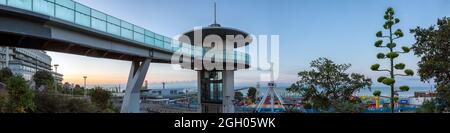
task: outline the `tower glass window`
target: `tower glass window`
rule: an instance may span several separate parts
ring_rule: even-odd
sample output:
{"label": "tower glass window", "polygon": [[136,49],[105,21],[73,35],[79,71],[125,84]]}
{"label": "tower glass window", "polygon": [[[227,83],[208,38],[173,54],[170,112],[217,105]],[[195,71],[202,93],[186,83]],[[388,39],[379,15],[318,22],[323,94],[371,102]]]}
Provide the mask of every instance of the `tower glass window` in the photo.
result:
{"label": "tower glass window", "polygon": [[202,89],[201,94],[202,92],[202,102],[211,103],[221,103],[222,101],[222,93],[223,87],[222,72],[220,71],[203,71],[202,73],[201,71],[202,81]]}

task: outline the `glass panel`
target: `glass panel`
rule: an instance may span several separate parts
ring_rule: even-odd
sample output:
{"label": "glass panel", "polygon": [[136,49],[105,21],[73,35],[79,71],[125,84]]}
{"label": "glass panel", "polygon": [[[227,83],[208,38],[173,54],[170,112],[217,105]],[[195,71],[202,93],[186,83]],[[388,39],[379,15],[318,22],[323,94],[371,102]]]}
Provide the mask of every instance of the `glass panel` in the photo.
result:
{"label": "glass panel", "polygon": [[155,44],[157,47],[164,48],[164,44],[163,41],[159,40],[155,40]]}
{"label": "glass panel", "polygon": [[44,0],[34,0],[33,3],[33,10],[36,12],[51,16],[54,16],[54,4],[46,1]]}
{"label": "glass panel", "polygon": [[6,0],[0,0],[0,4],[6,5]]}
{"label": "glass panel", "polygon": [[134,26],[134,31],[139,33],[144,34],[145,33],[145,29],[142,28],[137,26]]}
{"label": "glass panel", "polygon": [[171,51],[172,50],[171,45],[170,43],[166,42],[164,42],[164,48]]}
{"label": "glass panel", "polygon": [[121,31],[120,33],[120,27],[116,25],[109,23],[107,23],[107,32],[115,35],[120,36]]}
{"label": "glass panel", "polygon": [[90,23],[92,23],[91,27],[98,30],[102,31],[106,31],[106,21],[101,20],[94,18],[92,18],[91,20],[92,22]]}
{"label": "glass panel", "polygon": [[80,25],[87,26],[85,27],[90,27],[91,23],[90,17],[88,16],[77,12],[76,14],[75,23],[79,24]]}
{"label": "glass panel", "polygon": [[61,6],[57,5],[56,8],[55,18],[56,17],[61,19],[64,20],[72,22],[74,22],[74,17],[75,19],[74,14],[75,16],[74,10],[72,10],[68,8]]}
{"label": "glass panel", "polygon": [[134,40],[139,42],[143,42],[144,44],[145,40],[144,35],[136,32],[134,32]]}
{"label": "glass panel", "polygon": [[14,7],[22,9],[31,10],[32,8],[32,0],[9,0],[7,4]]}
{"label": "glass panel", "polygon": [[155,39],[157,39],[163,41],[164,39],[164,37],[158,34],[155,34]]}
{"label": "glass panel", "polygon": [[78,3],[76,5],[76,11],[84,14],[89,15],[91,14],[91,9],[89,7],[82,5]]}
{"label": "glass panel", "polygon": [[133,30],[133,25],[125,21],[122,21],[121,23],[121,27],[126,28],[130,30]]}
{"label": "glass panel", "polygon": [[129,39],[133,39],[133,32],[131,30],[123,28],[121,28],[121,36]]}
{"label": "glass panel", "polygon": [[173,40],[171,38],[165,37],[164,36],[164,41],[167,42],[171,42]]}
{"label": "glass panel", "polygon": [[72,9],[74,9],[75,3],[71,0],[55,0],[55,3],[62,6]]}
{"label": "glass panel", "polygon": [[121,20],[111,16],[107,16],[107,21],[110,23],[114,24],[118,26],[120,26],[121,22]]}
{"label": "glass panel", "polygon": [[145,38],[145,43],[151,45],[155,45],[155,39],[151,37],[147,36]]}
{"label": "glass panel", "polygon": [[154,33],[150,31],[146,30],[145,33],[146,36],[149,36],[154,38],[155,37],[155,33]]}
{"label": "glass panel", "polygon": [[91,16],[101,20],[106,20],[106,14],[103,13],[95,10],[91,10]]}

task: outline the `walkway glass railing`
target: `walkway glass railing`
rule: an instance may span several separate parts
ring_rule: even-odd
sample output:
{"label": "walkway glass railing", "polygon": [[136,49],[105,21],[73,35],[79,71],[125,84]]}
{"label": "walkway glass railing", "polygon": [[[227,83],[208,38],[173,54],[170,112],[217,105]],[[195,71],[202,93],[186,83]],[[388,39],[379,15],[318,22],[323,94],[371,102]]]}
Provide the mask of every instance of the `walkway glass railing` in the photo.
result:
{"label": "walkway glass railing", "polygon": [[[45,15],[74,24],[92,29],[107,34],[111,36],[130,41],[135,42],[144,46],[155,47],[172,52],[182,49],[187,55],[196,56],[195,53],[203,53],[194,51],[196,50],[201,52],[202,48],[189,47],[190,45],[181,43],[168,37],[163,36],[138,26],[96,10],[71,0],[0,0],[0,5],[4,5],[26,10]],[[228,53],[233,56],[233,59],[239,62],[249,62],[248,54],[238,53]]]}

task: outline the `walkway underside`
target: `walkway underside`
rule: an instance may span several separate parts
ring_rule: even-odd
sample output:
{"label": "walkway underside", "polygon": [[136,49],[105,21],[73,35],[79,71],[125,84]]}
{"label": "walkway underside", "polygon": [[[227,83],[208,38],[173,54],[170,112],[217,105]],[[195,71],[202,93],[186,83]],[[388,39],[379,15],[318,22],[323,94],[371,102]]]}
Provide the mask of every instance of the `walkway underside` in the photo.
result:
{"label": "walkway underside", "polygon": [[48,51],[52,51],[72,54],[100,58],[115,59],[122,60],[126,60],[143,61],[145,58],[125,54],[121,54],[121,53],[91,48],[60,41],[57,41],[28,36],[0,32],[0,46],[6,46],[24,48],[35,49],[39,49]]}

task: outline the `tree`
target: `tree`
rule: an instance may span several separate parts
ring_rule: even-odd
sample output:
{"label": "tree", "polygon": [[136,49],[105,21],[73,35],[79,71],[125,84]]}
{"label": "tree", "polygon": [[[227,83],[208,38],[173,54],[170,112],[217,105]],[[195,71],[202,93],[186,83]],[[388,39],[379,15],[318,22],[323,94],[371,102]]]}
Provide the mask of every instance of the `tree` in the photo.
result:
{"label": "tree", "polygon": [[238,91],[236,91],[235,94],[235,100],[238,102],[242,101],[244,99],[243,96],[242,92]]}
{"label": "tree", "polygon": [[248,99],[253,103],[257,102],[256,101],[256,97],[257,89],[253,87],[250,87],[248,90],[247,95]]}
{"label": "tree", "polygon": [[101,112],[110,112],[112,111],[111,108],[112,105],[111,100],[112,95],[111,92],[105,90],[101,87],[97,86],[89,92],[89,96],[91,97],[91,101],[99,108]]}
{"label": "tree", "polygon": [[34,74],[32,78],[34,79],[32,80],[36,83],[36,87],[38,88],[42,86],[52,85],[53,87],[54,82],[55,82],[51,72],[45,71],[41,70],[39,71],[38,71]]}
{"label": "tree", "polygon": [[0,89],[0,113],[7,113],[8,111],[8,105],[9,101],[8,96],[9,98],[8,93],[5,89]]}
{"label": "tree", "polygon": [[5,83],[9,78],[13,76],[13,74],[11,70],[8,68],[6,67],[0,70],[0,82]]}
{"label": "tree", "polygon": [[436,88],[438,93],[436,101],[438,106],[438,108],[441,112],[447,110],[450,106],[450,39],[450,18],[445,17],[438,20],[437,24],[437,28],[433,26],[426,28],[417,27],[416,29],[412,29],[410,32],[414,34],[416,41],[413,45],[412,49],[413,49],[416,56],[421,57],[421,61],[418,64],[419,68],[418,72],[420,76],[422,81],[426,81],[432,79],[437,84]]}
{"label": "tree", "polygon": [[373,92],[373,95],[377,97],[381,96],[381,91],[379,90],[377,90]]}
{"label": "tree", "polygon": [[[382,76],[378,78],[378,82],[382,83],[391,87],[391,112],[394,113],[394,97],[396,92],[403,91],[409,91],[409,86],[399,86],[399,90],[395,90],[396,76],[413,76],[415,72],[410,69],[405,69],[405,63],[399,63],[395,64],[395,59],[399,57],[399,54],[405,54],[410,52],[410,48],[406,46],[402,47],[402,51],[394,51],[397,45],[394,41],[403,37],[404,35],[401,29],[397,29],[394,33],[393,30],[393,26],[399,23],[401,19],[393,17],[395,13],[393,8],[389,7],[385,13],[384,19],[386,20],[383,26],[384,29],[387,30],[388,34],[387,36],[384,35],[382,30],[376,33],[376,37],[381,39],[375,42],[375,47],[380,48],[387,48],[389,52],[385,53],[381,53],[377,54],[377,58],[381,60],[386,59],[390,61],[389,68],[385,69],[381,69],[379,64],[375,64],[370,67],[374,71],[381,71],[389,73],[389,77]],[[404,74],[396,74],[395,71],[398,70],[404,70]],[[383,44],[383,39],[387,39],[389,41],[385,44]]]}
{"label": "tree", "polygon": [[350,105],[341,105],[341,103],[350,103],[359,105],[360,100],[357,99],[353,94],[363,88],[370,88],[371,84],[372,84],[371,79],[365,78],[365,76],[360,74],[352,73],[353,74],[344,73],[349,69],[351,65],[349,64],[336,64],[332,61],[326,58],[320,58],[311,62],[311,66],[312,70],[306,71],[302,71],[298,73],[299,80],[290,87],[294,87],[299,90],[298,92],[303,95],[305,101],[304,102],[312,105],[312,108],[321,110],[326,111],[330,111],[331,108],[338,112],[354,112],[349,110],[344,107]]}
{"label": "tree", "polygon": [[10,110],[9,112],[17,113],[21,113],[34,112],[36,107],[33,100],[34,98],[34,93],[29,87],[26,80],[20,76],[11,76],[7,81],[7,87],[9,98],[9,104]]}
{"label": "tree", "polygon": [[437,113],[441,112],[437,107],[436,105],[438,104],[436,99],[432,99],[430,100],[425,100],[420,108],[417,109],[417,113]]}
{"label": "tree", "polygon": [[62,95],[53,91],[44,91],[37,93],[37,94],[34,100],[36,104],[36,112],[41,113],[95,113],[97,109],[96,109],[95,105],[91,104],[88,100],[81,98],[74,98],[70,96],[64,95]]}

